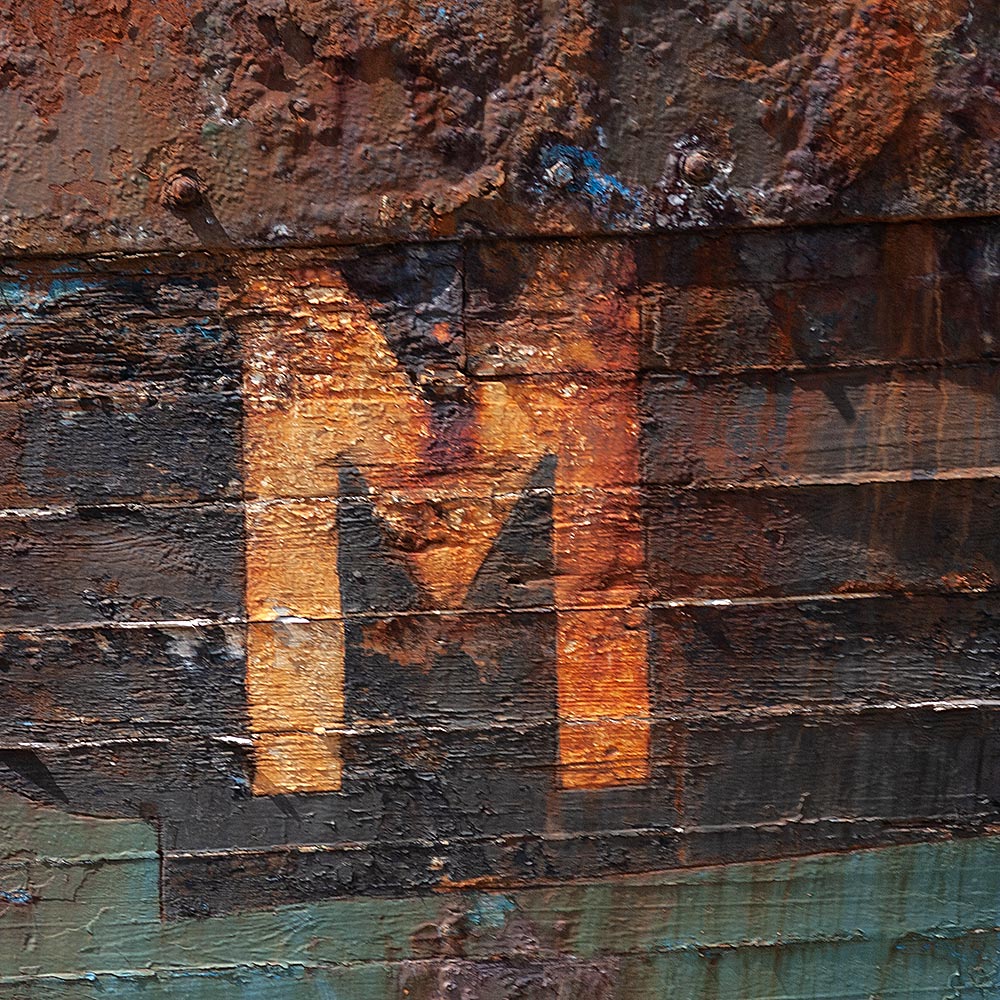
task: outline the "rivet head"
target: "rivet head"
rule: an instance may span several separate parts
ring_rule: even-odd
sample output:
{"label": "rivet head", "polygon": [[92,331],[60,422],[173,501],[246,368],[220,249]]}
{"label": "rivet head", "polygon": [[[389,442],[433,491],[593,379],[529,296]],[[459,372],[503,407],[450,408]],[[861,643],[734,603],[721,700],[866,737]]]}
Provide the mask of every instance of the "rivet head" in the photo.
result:
{"label": "rivet head", "polygon": [[161,194],[161,201],[164,206],[175,211],[190,209],[201,200],[202,194],[200,186],[196,178],[185,173],[177,173],[167,180]]}
{"label": "rivet head", "polygon": [[546,182],[551,186],[559,188],[565,187],[573,180],[574,176],[572,166],[564,160],[560,159],[555,162],[546,168],[544,176]]}
{"label": "rivet head", "polygon": [[708,183],[714,178],[716,171],[715,165],[711,158],[702,152],[695,151],[685,156],[682,165],[682,170],[686,179],[693,183],[703,185]]}

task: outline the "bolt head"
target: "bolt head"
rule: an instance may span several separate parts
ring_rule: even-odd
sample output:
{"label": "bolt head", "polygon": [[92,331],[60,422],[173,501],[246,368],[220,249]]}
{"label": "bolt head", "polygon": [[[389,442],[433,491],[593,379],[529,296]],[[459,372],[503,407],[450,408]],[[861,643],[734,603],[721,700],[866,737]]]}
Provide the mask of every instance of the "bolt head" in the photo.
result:
{"label": "bolt head", "polygon": [[177,211],[189,209],[199,202],[202,196],[200,185],[195,178],[187,174],[179,173],[170,178],[164,186],[161,196],[161,200],[165,207]]}
{"label": "bolt head", "polygon": [[707,184],[714,178],[716,171],[715,165],[711,158],[702,152],[696,151],[685,156],[682,165],[682,170],[685,177],[690,182],[701,185]]}
{"label": "bolt head", "polygon": [[564,160],[560,159],[546,168],[544,176],[546,182],[551,186],[559,188],[564,188],[573,180],[574,176],[572,166]]}

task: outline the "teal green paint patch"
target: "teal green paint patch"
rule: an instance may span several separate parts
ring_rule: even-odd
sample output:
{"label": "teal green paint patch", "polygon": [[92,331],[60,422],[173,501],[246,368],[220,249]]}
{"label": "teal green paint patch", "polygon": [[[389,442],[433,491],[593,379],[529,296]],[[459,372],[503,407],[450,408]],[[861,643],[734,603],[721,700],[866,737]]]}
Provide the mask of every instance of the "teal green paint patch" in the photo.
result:
{"label": "teal green paint patch", "polygon": [[[995,1000],[1000,994],[996,959],[1000,945],[1000,936],[995,932],[906,946],[896,956],[880,942],[858,941],[795,945],[774,949],[707,950],[655,955],[627,955],[613,964],[613,977],[597,1000],[819,1000]],[[139,998],[150,1000],[409,1000],[400,988],[398,968],[389,962],[356,966],[301,968],[268,967],[180,972],[111,973],[73,979],[26,979],[7,987],[18,1000],[87,1000]],[[471,1000],[484,996],[515,1000],[510,994],[474,993]],[[536,995],[577,999],[579,995],[550,992]],[[450,993],[432,994],[435,1000],[446,1000]],[[428,1000],[422,992],[413,1000]],[[528,962],[523,955],[513,961]]]}
{"label": "teal green paint patch", "polygon": [[45,808],[12,793],[0,793],[0,862],[50,857],[65,860],[84,858],[157,860],[157,838],[154,827],[138,820],[98,819],[67,814],[55,809]]}
{"label": "teal green paint patch", "polygon": [[975,932],[952,938],[904,942],[902,946],[886,940],[854,940],[793,944],[760,948],[705,949],[652,955],[630,967],[630,992],[623,990],[616,996],[726,1000],[946,1000],[996,1000],[1000,993],[996,964],[1000,939],[996,932]]}
{"label": "teal green paint patch", "polygon": [[766,1000],[1000,998],[1000,836],[769,862],[677,871],[499,893],[469,892],[408,899],[360,898],[299,905],[200,920],[160,920],[155,830],[142,822],[70,816],[7,794],[0,797],[0,870],[5,890],[31,902],[0,901],[0,993],[23,1000],[104,997],[143,997],[194,1000],[402,997],[402,983],[437,983],[479,976],[504,996],[503,962],[517,974],[553,983],[590,969],[607,988],[588,1000],[660,998]]}
{"label": "teal green paint patch", "polygon": [[107,973],[74,979],[36,978],[8,984],[12,1000],[66,1000],[73,997],[82,1000],[164,1000],[373,1000],[395,996],[395,972],[390,966],[382,965],[348,968],[236,968],[190,972],[161,972]]}
{"label": "teal green paint patch", "polygon": [[511,899],[506,896],[487,894],[481,894],[476,897],[467,914],[467,919],[476,926],[495,928],[503,927],[509,914],[517,911],[517,904]]}
{"label": "teal green paint patch", "polygon": [[[669,952],[709,946],[762,946],[796,941],[841,940],[861,935],[873,939],[896,938],[916,931],[929,932],[1000,927],[1000,839],[983,838],[760,863],[737,864],[561,887],[544,905],[551,918],[553,910],[575,926],[574,949],[585,955],[637,946],[647,950]],[[528,893],[517,895],[519,906],[532,913],[535,897]]]}

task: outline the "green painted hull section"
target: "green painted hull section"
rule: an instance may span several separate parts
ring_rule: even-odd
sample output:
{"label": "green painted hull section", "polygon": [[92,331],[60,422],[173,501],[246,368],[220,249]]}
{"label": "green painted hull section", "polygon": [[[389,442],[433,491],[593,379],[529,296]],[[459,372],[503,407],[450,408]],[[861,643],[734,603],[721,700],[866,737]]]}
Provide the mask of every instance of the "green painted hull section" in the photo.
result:
{"label": "green painted hull section", "polygon": [[[497,893],[459,892],[420,898],[338,900],[200,920],[162,921],[159,913],[157,833],[145,823],[71,816],[8,796],[0,798],[2,995],[31,1000],[69,997],[272,998],[351,998],[458,996],[573,997],[586,990],[597,997],[778,998],[1000,998],[1000,837],[993,836],[766,863],[741,864]],[[476,993],[461,992],[469,974],[475,974]]]}

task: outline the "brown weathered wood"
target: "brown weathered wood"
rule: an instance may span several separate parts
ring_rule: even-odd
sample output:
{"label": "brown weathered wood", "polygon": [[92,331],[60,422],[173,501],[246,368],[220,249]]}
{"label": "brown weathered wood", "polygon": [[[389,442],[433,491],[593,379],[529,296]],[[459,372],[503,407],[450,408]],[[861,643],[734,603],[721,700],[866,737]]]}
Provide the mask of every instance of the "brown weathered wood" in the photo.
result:
{"label": "brown weathered wood", "polygon": [[648,506],[647,554],[651,591],[662,601],[682,598],[727,599],[756,596],[802,596],[810,594],[892,592],[901,593],[993,589],[999,576],[994,527],[999,495],[995,480],[990,478],[730,489],[652,490]]}

